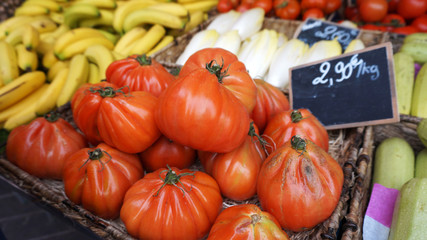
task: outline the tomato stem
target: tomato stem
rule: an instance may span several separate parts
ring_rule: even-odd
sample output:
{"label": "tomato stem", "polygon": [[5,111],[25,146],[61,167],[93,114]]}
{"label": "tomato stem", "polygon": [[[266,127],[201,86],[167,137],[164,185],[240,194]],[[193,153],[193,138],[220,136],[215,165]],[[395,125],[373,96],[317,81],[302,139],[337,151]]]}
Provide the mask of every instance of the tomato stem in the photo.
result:
{"label": "tomato stem", "polygon": [[59,113],[52,111],[53,112],[46,113],[44,116],[45,119],[50,122],[56,122],[59,118],[60,117]]}
{"label": "tomato stem", "polygon": [[[185,196],[185,191],[191,191],[191,189],[189,190],[187,190],[180,180],[181,177],[190,175],[194,177],[195,177],[194,172],[188,172],[177,175],[176,172],[171,169],[169,165],[167,165],[168,170],[164,170],[159,173],[160,180],[161,178],[163,182],[164,182],[157,192],[154,196],[157,197],[161,190],[166,184],[173,185],[181,190]],[[166,176],[164,179],[160,176],[163,172],[167,172]],[[182,187],[178,186],[177,183],[180,183]]]}
{"label": "tomato stem", "polygon": [[151,57],[148,57],[144,54],[140,55],[138,55],[135,59],[141,66],[150,65],[152,64]]}
{"label": "tomato stem", "polygon": [[[105,164],[106,164],[111,161],[112,157],[110,154],[103,150],[99,148],[96,148],[96,149],[88,151],[88,155],[89,155],[87,160],[86,160],[82,166],[80,166],[79,170],[89,162],[89,160],[96,160],[100,161],[102,167],[101,170],[101,172],[104,168]],[[105,163],[101,161],[101,160],[104,155],[104,153],[109,156],[109,160],[105,162]]]}
{"label": "tomato stem", "polygon": [[293,110],[291,113],[291,119],[293,123],[296,123],[304,119],[302,116],[302,113],[301,112],[297,110]]}
{"label": "tomato stem", "polygon": [[288,1],[284,1],[284,2],[275,6],[276,9],[284,8],[288,5]]}
{"label": "tomato stem", "polygon": [[128,88],[129,90],[129,86],[124,86],[120,88],[116,89],[115,89],[112,87],[106,86],[108,87],[100,87],[96,88],[92,87],[88,90],[92,93],[99,93],[101,97],[106,98],[106,97],[110,97],[112,98],[116,96],[118,94],[116,93],[121,93],[126,97],[131,96],[130,94],[126,95],[126,93],[121,89]]}
{"label": "tomato stem", "polygon": [[306,153],[306,141],[304,139],[297,135],[294,135],[291,139],[291,147],[301,154],[302,155],[305,151]]}
{"label": "tomato stem", "polygon": [[222,63],[220,66],[215,59],[206,64],[206,68],[209,72],[213,74],[218,78],[218,82],[222,84],[223,83],[222,79],[227,76],[229,75],[227,74],[229,66],[227,68],[225,71],[221,72],[224,67],[224,61],[222,58]]}
{"label": "tomato stem", "polygon": [[252,214],[251,217],[251,224],[254,225],[258,223],[260,220],[261,222],[261,216],[258,214]]}
{"label": "tomato stem", "polygon": [[250,127],[248,135],[251,137],[257,137],[257,138],[259,141],[264,151],[266,150],[266,146],[268,143],[263,137],[256,133],[254,125],[254,122],[251,122],[250,125]]}

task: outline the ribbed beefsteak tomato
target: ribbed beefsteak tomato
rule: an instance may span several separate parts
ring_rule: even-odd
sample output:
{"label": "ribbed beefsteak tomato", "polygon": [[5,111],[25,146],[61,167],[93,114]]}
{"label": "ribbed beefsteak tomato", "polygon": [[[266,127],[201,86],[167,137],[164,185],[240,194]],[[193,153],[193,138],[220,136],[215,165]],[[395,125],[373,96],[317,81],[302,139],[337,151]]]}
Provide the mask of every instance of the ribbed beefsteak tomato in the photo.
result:
{"label": "ribbed beefsteak tomato", "polygon": [[249,132],[244,142],[240,146],[228,153],[198,152],[199,158],[206,172],[215,178],[223,195],[234,200],[244,200],[256,195],[256,185],[258,178],[258,174],[262,163],[266,157],[262,144],[264,144],[264,140],[259,135],[258,130],[252,121]]}
{"label": "ribbed beefsteak tomato", "polygon": [[[249,113],[252,111],[255,105],[257,91],[255,83],[248,73],[244,64],[238,60],[237,56],[229,51],[221,48],[205,48],[191,55],[180,70],[179,77],[184,77],[188,75],[193,71],[201,68],[209,71],[209,72],[217,77],[217,81],[225,88],[231,92],[235,96],[243,103]],[[199,80],[203,83],[203,78]]]}
{"label": "ribbed beefsteak tomato", "polygon": [[161,168],[165,168],[168,166],[183,169],[190,167],[194,162],[196,158],[196,151],[190,147],[184,146],[173,141],[169,139],[162,135],[156,142],[140,154],[139,155],[145,169],[150,172],[154,171]]}
{"label": "ribbed beefsteak tomato", "polygon": [[163,134],[170,139],[182,145],[191,147],[197,150],[216,152],[228,152],[242,144],[249,130],[249,114],[244,106],[235,96],[231,91],[227,89],[218,77],[205,68],[197,68],[187,75],[180,77],[164,91],[159,98],[159,102],[155,112],[155,119],[158,127]]}
{"label": "ribbed beefsteak tomato", "polygon": [[253,110],[250,115],[256,125],[261,133],[263,132],[266,126],[268,121],[276,114],[280,112],[289,110],[290,108],[289,102],[286,96],[279,89],[265,81],[261,79],[254,79],[257,87],[257,91],[256,104]]}
{"label": "ribbed beefsteak tomato", "polygon": [[299,135],[308,138],[327,152],[329,147],[329,137],[327,131],[317,118],[307,109],[299,109],[295,110],[291,109],[290,110],[276,114],[267,124],[266,128],[263,134],[263,136],[268,143],[267,149],[270,153],[284,144],[288,141],[295,135]]}
{"label": "ribbed beefsteak tomato", "polygon": [[343,175],[343,171],[339,164],[325,151],[309,140],[294,136],[284,145],[271,154],[264,162],[260,171],[257,187],[257,192],[261,205],[262,209],[271,213],[279,222],[282,227],[294,231],[302,231],[311,228],[325,220],[331,215],[338,203],[341,193],[344,179]]}
{"label": "ribbed beefsteak tomato", "polygon": [[64,190],[69,199],[76,204],[81,204],[86,209],[103,218],[110,219],[116,219],[119,215],[120,211],[126,191],[138,180],[143,177],[144,171],[137,155],[133,154],[124,153],[101,142],[96,148],[83,148],[67,158],[64,169]]}
{"label": "ribbed beefsteak tomato", "polygon": [[239,240],[243,239],[252,240],[285,240],[289,239],[287,234],[281,229],[280,225],[273,215],[267,212],[263,211],[257,206],[253,204],[241,204],[239,205],[235,205],[227,208],[220,213],[211,229],[207,240]]}
{"label": "ribbed beefsteak tomato", "polygon": [[133,55],[123,59],[112,62],[108,67],[106,71],[106,80],[120,87],[128,86],[131,91],[147,91],[158,97],[163,90],[176,78],[170,73],[159,63],[155,60],[143,54],[144,55]]}
{"label": "ribbed beefsteak tomato", "polygon": [[65,159],[70,155],[82,148],[88,145],[86,139],[72,127],[70,123],[61,118],[56,114],[52,113],[35,119],[29,124],[20,126],[12,130],[8,138],[6,148],[7,159],[12,162],[25,171],[39,178],[51,178],[61,180]]}
{"label": "ribbed beefsteak tomato", "polygon": [[124,152],[131,153],[135,153],[142,152],[151,145],[159,138],[161,134],[155,123],[154,116],[154,111],[157,106],[158,99],[148,92],[141,91],[125,92],[126,88],[120,88],[110,83],[102,82],[95,84],[86,84],[79,88],[73,96],[71,104],[74,120],[83,133],[88,137],[92,144],[96,144],[102,141]]}
{"label": "ribbed beefsteak tomato", "polygon": [[131,235],[140,239],[185,240],[202,239],[209,231],[220,211],[222,207],[222,199],[218,185],[212,177],[205,173],[200,171],[192,172],[188,170],[180,170],[176,168],[163,168],[148,174],[132,186],[126,194],[120,216],[128,231]]}

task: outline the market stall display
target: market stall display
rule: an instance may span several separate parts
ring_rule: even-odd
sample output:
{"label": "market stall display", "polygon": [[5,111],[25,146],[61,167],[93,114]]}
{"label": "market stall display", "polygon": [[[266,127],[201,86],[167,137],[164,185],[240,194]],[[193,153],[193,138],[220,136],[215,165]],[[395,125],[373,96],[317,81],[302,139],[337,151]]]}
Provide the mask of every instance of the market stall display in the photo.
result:
{"label": "market stall display", "polygon": [[[400,136],[417,155],[425,146],[421,143],[426,130],[420,130],[425,111],[426,59],[418,52],[425,48],[424,35],[404,35],[361,29],[359,35],[344,48],[336,39],[318,41],[311,46],[294,36],[309,10],[315,7],[332,18],[335,11],[344,7],[340,1],[330,1],[334,6],[315,6],[309,1],[271,1],[272,5],[257,6],[265,1],[232,1],[216,0],[163,2],[154,0],[104,1],[79,0],[67,2],[48,0],[26,0],[0,23],[1,72],[0,95],[0,123],[6,134],[11,132],[6,151],[0,155],[0,174],[29,193],[36,196],[105,239],[143,239],[147,237],[170,239],[208,239],[229,234],[233,229],[222,230],[220,219],[227,221],[242,214],[237,221],[271,226],[269,234],[280,239],[362,239],[363,225],[373,183],[389,182],[377,165],[392,154],[388,152],[376,152],[388,138]],[[327,130],[303,109],[290,109],[287,73],[292,67],[337,56],[391,41],[393,48],[400,116],[398,123]],[[16,132],[37,123],[34,119],[52,110],[66,119],[67,125],[87,139],[91,148],[81,145],[74,155],[68,157],[63,180],[57,172],[53,180],[49,174],[39,174],[13,158],[21,153]],[[273,14],[284,3],[300,4],[300,20],[285,20]],[[392,236],[410,234],[398,227],[392,227]],[[288,133],[281,143],[274,136],[278,130]],[[418,171],[422,176],[424,155],[420,154]],[[226,4],[229,10],[220,11],[220,4]],[[271,219],[267,223],[260,220],[261,215]],[[417,201],[404,195],[402,201]],[[290,60],[282,72],[281,63]],[[155,162],[157,155],[167,161]],[[411,216],[400,216],[395,219],[411,219]],[[398,82],[412,82],[414,87]],[[312,132],[320,132],[320,137],[313,136]],[[177,158],[171,161],[166,160],[173,155]],[[412,188],[421,189],[416,182]],[[31,160],[37,165],[40,159]],[[419,70],[417,77],[410,78]]]}

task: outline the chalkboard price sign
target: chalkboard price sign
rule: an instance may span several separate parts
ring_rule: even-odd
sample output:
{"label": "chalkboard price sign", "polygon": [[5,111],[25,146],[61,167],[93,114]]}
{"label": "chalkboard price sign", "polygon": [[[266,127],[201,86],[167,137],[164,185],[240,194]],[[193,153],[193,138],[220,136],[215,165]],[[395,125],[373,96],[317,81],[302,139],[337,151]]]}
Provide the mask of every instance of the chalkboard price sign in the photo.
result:
{"label": "chalkboard price sign", "polygon": [[392,44],[388,42],[344,55],[315,62],[295,67],[290,70],[291,78],[289,96],[292,109],[307,108],[318,118],[327,129],[334,129],[387,123],[398,122],[399,118],[397,107],[395,84],[392,59]]}
{"label": "chalkboard price sign", "polygon": [[306,43],[310,46],[317,42],[321,40],[332,40],[336,38],[341,45],[344,51],[349,44],[352,40],[357,38],[360,33],[360,30],[346,27],[330,22],[323,21],[321,20],[308,18],[299,28],[295,33],[294,37]]}

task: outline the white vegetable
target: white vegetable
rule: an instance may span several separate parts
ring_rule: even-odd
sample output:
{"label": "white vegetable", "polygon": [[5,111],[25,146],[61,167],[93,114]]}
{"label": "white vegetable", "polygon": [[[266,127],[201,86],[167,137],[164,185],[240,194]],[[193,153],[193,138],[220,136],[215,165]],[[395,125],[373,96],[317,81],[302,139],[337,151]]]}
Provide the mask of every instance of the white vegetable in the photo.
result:
{"label": "white vegetable", "polygon": [[300,40],[295,38],[290,40],[278,49],[275,53],[266,78],[265,77],[265,81],[278,88],[282,90],[288,87],[289,81],[289,69],[299,64],[302,57],[308,49],[308,45],[304,42]]}
{"label": "white vegetable", "polygon": [[240,36],[242,40],[244,40],[249,37],[256,33],[261,29],[264,19],[265,11],[261,8],[252,8],[242,13],[235,23],[233,25],[231,29],[232,30],[238,30]]}
{"label": "white vegetable", "polygon": [[207,30],[201,31],[195,34],[188,44],[183,52],[179,57],[176,62],[176,63],[180,65],[184,65],[184,64],[191,55],[200,50],[206,48],[212,47],[215,43],[219,37],[219,35],[217,31],[213,29],[211,30]]}
{"label": "white vegetable", "polygon": [[236,55],[237,55],[238,52],[240,48],[241,42],[240,35],[239,35],[237,30],[232,30],[220,35],[220,36],[215,43],[213,47],[222,48],[231,52]]}
{"label": "white vegetable", "polygon": [[214,29],[221,35],[231,30],[232,27],[237,20],[241,15],[241,13],[234,10],[230,10],[229,12],[217,15],[207,27],[206,30],[209,30]]}
{"label": "white vegetable", "polygon": [[309,63],[327,58],[333,57],[342,54],[342,48],[339,42],[335,39],[333,40],[322,40],[315,43],[314,43],[304,55],[301,61],[301,64]]}
{"label": "white vegetable", "polygon": [[264,78],[272,60],[274,54],[277,48],[278,40],[278,35],[276,31],[272,30],[264,29],[256,34],[242,45],[241,50],[238,55],[239,60],[244,63],[249,73],[252,78]]}
{"label": "white vegetable", "polygon": [[344,52],[344,53],[348,53],[354,51],[360,50],[365,48],[365,46],[362,40],[358,39],[353,39],[349,44]]}

